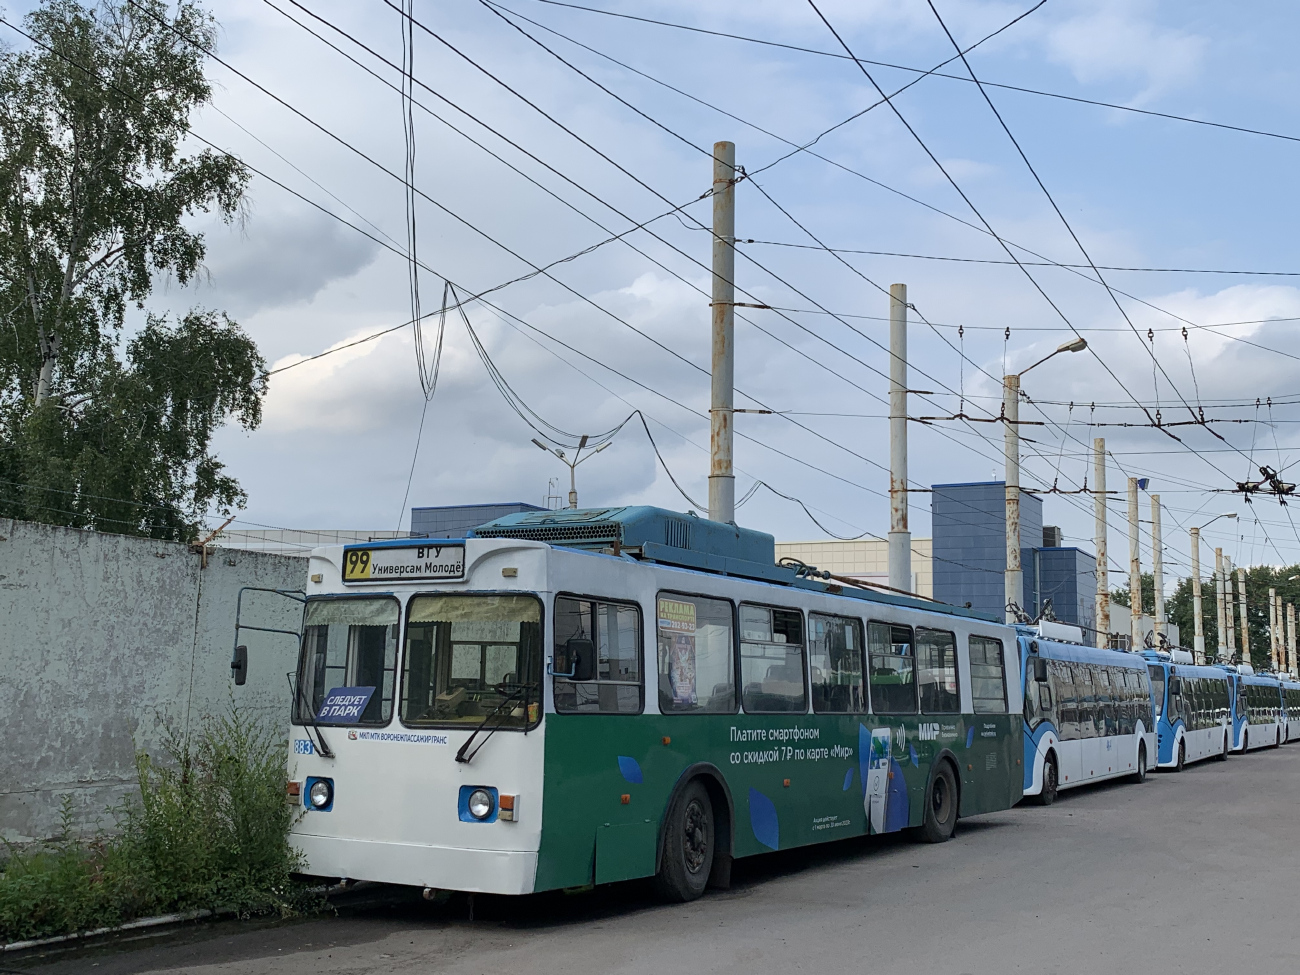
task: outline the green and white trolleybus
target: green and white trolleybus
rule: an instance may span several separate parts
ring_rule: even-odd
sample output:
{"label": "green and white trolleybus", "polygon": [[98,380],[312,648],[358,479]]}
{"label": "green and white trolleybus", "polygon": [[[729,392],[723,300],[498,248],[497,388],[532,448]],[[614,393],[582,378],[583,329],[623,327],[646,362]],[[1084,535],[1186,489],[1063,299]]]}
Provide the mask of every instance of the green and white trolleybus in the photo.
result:
{"label": "green and white trolleybus", "polygon": [[849,837],[908,829],[929,842],[949,839],[958,818],[1009,808],[1022,797],[1022,696],[1014,629],[971,610],[841,584],[802,565],[776,565],[772,536],[652,507],[519,513],[482,527],[465,539],[409,539],[316,549],[310,560],[290,738],[290,796],[303,807],[291,835],[311,874],[470,892],[518,894],[653,876],[666,897],[685,900],[728,882],[733,858]]}

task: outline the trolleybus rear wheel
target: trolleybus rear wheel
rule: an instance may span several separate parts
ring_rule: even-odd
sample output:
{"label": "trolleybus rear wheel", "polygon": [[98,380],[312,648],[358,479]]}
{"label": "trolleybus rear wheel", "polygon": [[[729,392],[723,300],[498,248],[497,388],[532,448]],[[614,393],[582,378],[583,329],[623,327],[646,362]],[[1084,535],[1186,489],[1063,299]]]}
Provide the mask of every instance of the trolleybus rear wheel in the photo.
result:
{"label": "trolleybus rear wheel", "polygon": [[1274,747],[1276,748],[1281,746],[1282,741],[1280,728],[1276,732],[1276,739]]}
{"label": "trolleybus rear wheel", "polygon": [[715,831],[712,805],[704,785],[695,779],[684,788],[670,808],[665,828],[660,869],[656,877],[656,885],[661,895],[670,900],[682,902],[694,900],[703,894],[714,863]]}
{"label": "trolleybus rear wheel", "polygon": [[942,760],[936,767],[927,792],[924,819],[919,831],[919,838],[926,842],[933,843],[945,842],[953,835],[957,817],[958,796],[956,782],[951,765]]}
{"label": "trolleybus rear wheel", "polygon": [[1130,777],[1130,781],[1136,784],[1140,784],[1146,781],[1147,773],[1147,759],[1145,746],[1145,742],[1139,742],[1139,747],[1137,757],[1136,770]]}
{"label": "trolleybus rear wheel", "polygon": [[1185,745],[1185,740],[1180,740],[1177,755],[1177,762],[1174,768],[1174,772],[1183,772],[1185,765],[1186,754]]}
{"label": "trolleybus rear wheel", "polygon": [[1220,761],[1226,761],[1229,755],[1230,745],[1226,731],[1223,740],[1222,752],[1215,758]]}
{"label": "trolleybus rear wheel", "polygon": [[1049,753],[1044,760],[1042,787],[1039,794],[1033,797],[1039,805],[1048,806],[1052,804],[1058,796],[1059,779],[1057,763],[1054,753]]}

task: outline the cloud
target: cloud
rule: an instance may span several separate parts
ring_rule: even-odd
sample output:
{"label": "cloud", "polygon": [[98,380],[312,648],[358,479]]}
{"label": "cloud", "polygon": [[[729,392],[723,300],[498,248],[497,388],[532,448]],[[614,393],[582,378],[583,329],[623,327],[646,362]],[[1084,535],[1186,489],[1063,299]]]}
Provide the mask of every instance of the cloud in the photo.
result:
{"label": "cloud", "polygon": [[1173,88],[1188,84],[1196,78],[1206,57],[1209,45],[1208,39],[1178,28],[1161,26],[1142,16],[1142,10],[1152,4],[1128,0],[1106,0],[1046,30],[1045,44],[1049,59],[1067,67],[1079,81],[1088,84],[1117,81],[1136,81],[1145,87],[1129,101],[1135,105],[1149,103]]}
{"label": "cloud", "polygon": [[200,301],[215,293],[223,307],[236,316],[246,316],[261,311],[310,301],[332,283],[352,277],[373,262],[379,251],[378,245],[322,213],[304,208],[262,213],[256,211],[246,227],[214,225],[207,230],[206,276],[194,289]]}

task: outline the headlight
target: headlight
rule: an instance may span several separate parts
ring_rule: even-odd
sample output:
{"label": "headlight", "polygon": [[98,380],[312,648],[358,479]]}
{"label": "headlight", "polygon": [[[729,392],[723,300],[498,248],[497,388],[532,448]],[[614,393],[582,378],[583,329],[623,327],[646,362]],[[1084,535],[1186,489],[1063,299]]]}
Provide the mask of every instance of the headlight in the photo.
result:
{"label": "headlight", "polygon": [[469,812],[475,819],[482,820],[487,819],[493,811],[494,805],[493,799],[490,793],[483,789],[476,789],[470,794],[467,804]]}
{"label": "headlight", "polygon": [[333,788],[331,783],[324,779],[318,779],[310,786],[308,797],[310,803],[313,808],[319,810],[328,808],[332,804],[333,794]]}

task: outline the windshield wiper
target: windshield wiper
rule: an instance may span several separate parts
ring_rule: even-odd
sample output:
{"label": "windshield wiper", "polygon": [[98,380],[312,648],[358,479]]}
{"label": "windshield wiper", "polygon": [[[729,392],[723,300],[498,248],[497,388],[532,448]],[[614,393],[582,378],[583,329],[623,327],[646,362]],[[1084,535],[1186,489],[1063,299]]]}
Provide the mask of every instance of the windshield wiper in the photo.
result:
{"label": "windshield wiper", "polygon": [[[455,759],[458,763],[469,763],[490,737],[506,723],[504,719],[492,727],[473,752],[467,753],[470,746],[491,719],[522,693],[523,697],[525,725],[525,731],[528,719],[527,711],[532,684],[520,684],[499,702],[483,719],[456,754]],[[497,688],[499,692],[504,693],[505,684],[498,684]]]}
{"label": "windshield wiper", "polygon": [[[309,706],[303,708],[309,716],[307,720],[315,731],[319,743],[313,740],[313,745],[322,757],[333,759],[335,755],[330,748],[324,738],[314,712]],[[291,692],[295,698],[295,705],[309,705],[303,696],[301,682],[295,683],[292,672],[287,672],[286,677],[290,684]],[[312,734],[307,732],[309,740]],[[303,728],[306,732],[306,724]]]}

